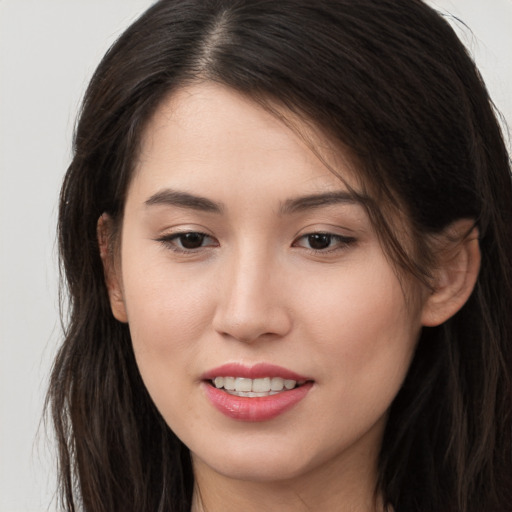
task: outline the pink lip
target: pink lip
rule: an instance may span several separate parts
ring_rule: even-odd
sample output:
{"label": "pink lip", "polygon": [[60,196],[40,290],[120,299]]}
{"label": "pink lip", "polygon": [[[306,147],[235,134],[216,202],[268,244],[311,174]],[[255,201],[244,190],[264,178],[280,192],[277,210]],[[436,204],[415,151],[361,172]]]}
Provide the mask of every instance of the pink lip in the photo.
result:
{"label": "pink lip", "polygon": [[[215,408],[227,417],[242,421],[255,422],[265,421],[275,418],[300,402],[307,394],[314,384],[305,377],[278,366],[262,363],[249,367],[235,363],[231,363],[219,367],[207,372],[203,376],[203,388],[207,397]],[[293,390],[284,391],[271,396],[249,398],[232,395],[221,389],[217,389],[208,382],[218,376],[229,376],[249,378],[278,377],[299,381],[309,381]]]}
{"label": "pink lip", "polygon": [[286,369],[273,364],[263,363],[259,363],[250,367],[237,363],[228,363],[211,370],[202,375],[201,380],[211,380],[218,376],[230,376],[254,379],[268,377],[280,377],[284,379],[299,381],[313,380]]}

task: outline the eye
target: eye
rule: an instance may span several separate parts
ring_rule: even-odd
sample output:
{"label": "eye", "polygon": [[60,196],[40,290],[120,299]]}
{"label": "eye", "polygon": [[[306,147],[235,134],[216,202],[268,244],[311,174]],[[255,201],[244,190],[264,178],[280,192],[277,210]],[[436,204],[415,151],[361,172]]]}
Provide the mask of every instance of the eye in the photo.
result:
{"label": "eye", "polygon": [[165,245],[176,252],[193,252],[202,248],[218,246],[218,242],[210,236],[204,233],[191,231],[189,232],[184,232],[176,233],[164,236],[157,240]]}
{"label": "eye", "polygon": [[318,232],[306,234],[300,237],[294,242],[293,246],[306,248],[316,252],[329,252],[342,249],[355,241],[355,238],[329,233]]}
{"label": "eye", "polygon": [[188,232],[190,233],[185,233],[177,235],[173,239],[178,245],[179,243],[180,248],[187,249],[196,249],[203,246],[206,236],[205,234],[196,232]]}

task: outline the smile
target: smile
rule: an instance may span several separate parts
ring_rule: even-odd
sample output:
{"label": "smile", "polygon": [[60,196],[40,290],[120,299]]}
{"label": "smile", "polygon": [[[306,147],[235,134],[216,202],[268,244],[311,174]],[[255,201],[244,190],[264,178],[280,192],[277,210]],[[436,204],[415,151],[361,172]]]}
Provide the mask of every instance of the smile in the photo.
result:
{"label": "smile", "polygon": [[314,380],[309,377],[298,374],[288,369],[268,363],[260,363],[249,366],[237,363],[228,363],[204,373],[201,378],[203,389],[208,400],[214,408],[225,416],[239,421],[252,422],[268,421],[281,415],[298,405],[308,394],[314,385]]}
{"label": "smile", "polygon": [[286,391],[289,391],[305,383],[305,381],[298,381],[291,379],[286,379],[279,377],[267,377],[251,379],[251,378],[224,376],[216,376],[211,382],[213,386],[218,389],[222,389],[231,395],[243,397],[248,397],[252,398],[270,396]]}

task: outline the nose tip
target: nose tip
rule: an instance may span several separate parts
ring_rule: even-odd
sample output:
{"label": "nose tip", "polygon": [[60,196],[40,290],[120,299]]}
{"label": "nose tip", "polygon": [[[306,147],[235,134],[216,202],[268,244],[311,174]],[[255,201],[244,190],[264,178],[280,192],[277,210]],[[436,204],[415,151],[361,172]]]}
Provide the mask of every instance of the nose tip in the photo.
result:
{"label": "nose tip", "polygon": [[292,326],[292,319],[283,296],[283,286],[276,282],[267,268],[262,274],[252,267],[252,271],[246,267],[245,272],[231,272],[221,291],[213,322],[214,329],[223,336],[232,338],[245,343],[250,343],[262,339],[275,339],[285,336],[290,330]]}
{"label": "nose tip", "polygon": [[279,338],[285,336],[289,331],[291,327],[291,322],[288,316],[282,312],[274,310],[270,310],[259,312],[254,308],[248,315],[244,316],[237,314],[232,310],[218,315],[215,324],[216,331],[225,337],[231,338],[244,343],[252,343],[258,340],[267,339],[267,340]]}

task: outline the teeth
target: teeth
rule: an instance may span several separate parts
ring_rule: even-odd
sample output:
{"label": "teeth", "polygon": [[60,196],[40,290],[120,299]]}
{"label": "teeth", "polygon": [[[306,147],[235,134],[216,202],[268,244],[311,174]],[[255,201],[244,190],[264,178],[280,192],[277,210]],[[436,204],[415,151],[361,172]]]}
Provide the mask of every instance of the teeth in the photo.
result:
{"label": "teeth", "polygon": [[233,377],[225,377],[223,378],[224,382],[224,389],[229,390],[235,390],[235,378]]}
{"label": "teeth", "polygon": [[296,381],[292,380],[285,380],[284,383],[284,387],[288,390],[290,390],[294,388],[296,384]]}
{"label": "teeth", "polygon": [[250,379],[237,377],[235,380],[235,391],[242,392],[248,392],[252,391],[252,380]]}
{"label": "teeth", "polygon": [[279,391],[283,390],[284,386],[284,379],[277,377],[275,377],[271,379],[271,390],[274,391]]}
{"label": "teeth", "polygon": [[[219,376],[214,378],[212,382],[216,388],[223,388],[227,391],[231,391],[240,396],[265,396],[286,390],[290,390],[296,387],[297,381],[289,379],[283,379],[279,377],[269,377],[253,379],[238,377],[232,377],[228,376],[224,377]],[[299,385],[305,383],[301,381]]]}
{"label": "teeth", "polygon": [[268,392],[271,390],[270,379],[271,378],[264,378],[254,379],[252,383],[252,391],[255,392]]}

